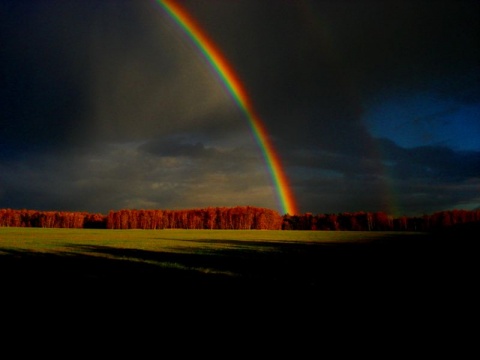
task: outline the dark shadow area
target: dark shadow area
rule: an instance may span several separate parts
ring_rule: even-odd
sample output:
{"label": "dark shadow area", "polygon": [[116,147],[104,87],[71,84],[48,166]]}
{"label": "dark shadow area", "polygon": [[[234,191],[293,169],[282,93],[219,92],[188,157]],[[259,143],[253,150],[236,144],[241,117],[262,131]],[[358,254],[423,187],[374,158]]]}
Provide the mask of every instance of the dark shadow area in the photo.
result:
{"label": "dark shadow area", "polygon": [[[390,236],[363,243],[307,243],[260,241],[198,240],[206,246],[173,248],[168,251],[148,251],[140,249],[122,249],[108,246],[72,245],[66,246],[67,251],[56,253],[37,253],[0,248],[0,275],[2,294],[3,314],[25,319],[25,325],[35,319],[38,327],[45,328],[53,323],[64,324],[61,329],[82,328],[82,332],[101,332],[105,329],[127,333],[140,331],[154,333],[160,328],[178,336],[195,331],[205,335],[211,325],[226,336],[235,329],[243,332],[253,330],[259,338],[265,328],[283,334],[295,334],[302,331],[315,336],[319,327],[343,338],[346,332],[366,335],[374,331],[403,340],[414,332],[428,338],[432,331],[456,324],[470,314],[466,299],[472,299],[476,283],[468,265],[476,265],[465,260],[473,253],[467,246],[474,237],[468,232],[463,239],[445,233],[428,235]],[[225,244],[225,249],[216,249],[215,244]]]}
{"label": "dark shadow area", "polygon": [[[70,245],[66,251],[57,253],[37,253],[0,248],[0,273],[3,313],[32,319],[42,315],[41,327],[55,319],[73,326],[80,324],[99,330],[106,324],[123,329],[126,324],[142,324],[143,329],[163,325],[168,318],[184,331],[190,331],[192,326],[205,330],[212,322],[231,329],[241,325],[262,331],[258,324],[275,324],[275,330],[296,332],[295,323],[312,332],[328,323],[344,331],[346,323],[356,326],[358,331],[370,331],[371,327],[397,329],[415,330],[423,332],[425,328],[454,322],[467,311],[466,299],[472,299],[476,283],[469,267],[477,263],[465,261],[473,252],[462,245],[471,241],[433,233],[429,235],[391,236],[364,243],[308,243],[257,241],[200,240],[206,246],[173,248],[168,251],[151,251],[104,246]],[[226,245],[224,249],[215,248],[220,243]]]}
{"label": "dark shadow area", "polygon": [[108,292],[166,297],[181,293],[198,296],[205,296],[210,292],[248,295],[271,294],[297,294],[301,296],[347,297],[358,298],[415,296],[419,297],[451,291],[451,285],[457,283],[458,269],[455,264],[460,254],[449,246],[447,236],[440,237],[433,236],[412,237],[407,240],[403,237],[381,239],[365,243],[307,243],[256,241],[198,240],[204,243],[229,245],[224,250],[211,247],[173,249],[171,253],[101,246],[71,245],[71,252],[53,253],[35,253],[0,249],[0,272],[4,288],[28,289],[66,289],[89,293],[93,296]]}

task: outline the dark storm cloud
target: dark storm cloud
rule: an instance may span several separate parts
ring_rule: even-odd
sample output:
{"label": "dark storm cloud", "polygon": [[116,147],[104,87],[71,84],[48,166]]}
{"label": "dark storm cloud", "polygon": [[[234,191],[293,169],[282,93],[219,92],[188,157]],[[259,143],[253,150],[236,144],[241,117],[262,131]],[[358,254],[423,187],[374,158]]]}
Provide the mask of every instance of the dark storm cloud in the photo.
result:
{"label": "dark storm cloud", "polygon": [[[301,2],[281,2],[267,1],[260,4],[246,1],[237,6],[239,11],[249,16],[239,16],[236,22],[222,23],[223,32],[211,30],[211,34],[220,44],[244,81],[254,104],[257,108],[273,134],[279,137],[280,148],[286,147],[291,148],[308,146],[329,148],[340,147],[345,148],[345,140],[351,132],[364,136],[366,131],[359,122],[360,106],[357,95],[353,93],[342,69],[338,64],[330,42],[324,33],[323,24],[313,24],[305,20],[304,16],[307,9],[303,7]],[[209,26],[219,26],[222,16],[215,19],[208,17],[205,22],[208,31]],[[348,140],[349,145],[357,145]],[[239,40],[232,43],[231,38]],[[354,149],[359,151],[360,145]]]}
{"label": "dark storm cloud", "polygon": [[[276,208],[273,194],[261,163],[261,156],[241,147],[252,147],[251,135],[246,135],[248,125],[205,63],[181,37],[177,29],[152,3],[79,1],[13,2],[2,2],[2,40],[1,63],[2,67],[1,110],[0,207],[103,211],[124,207],[164,207],[177,208],[210,205],[209,196],[219,205],[257,203]],[[203,145],[202,141],[241,146],[236,150]],[[251,192],[242,199],[240,190]],[[240,193],[233,201],[232,191]]]}
{"label": "dark storm cloud", "polygon": [[1,146],[23,152],[40,152],[58,147],[69,147],[76,144],[80,138],[77,134],[85,135],[85,121],[87,117],[89,60],[88,43],[90,42],[92,18],[98,3],[86,1],[82,4],[73,1],[57,2],[3,1],[0,10],[1,31],[0,35],[2,46],[0,53],[2,84],[0,91],[0,118],[2,131]]}
{"label": "dark storm cloud", "polygon": [[171,159],[183,159],[196,162],[190,166],[199,167],[195,171],[200,171],[206,173],[214,173],[221,170],[228,170],[229,173],[247,172],[253,168],[261,166],[262,159],[254,149],[244,148],[220,148],[211,146],[207,146],[200,142],[191,142],[187,139],[183,139],[180,137],[168,137],[147,142],[139,146],[137,150],[142,154],[144,153],[155,158],[162,159],[170,158]]}
{"label": "dark storm cloud", "polygon": [[388,149],[371,136],[363,118],[365,111],[385,100],[420,92],[455,102],[455,107],[478,102],[480,50],[478,43],[480,32],[479,3],[470,1],[316,1],[306,2],[262,1],[260,6],[256,1],[236,2],[233,7],[215,2],[216,11],[211,11],[204,5],[194,1],[186,3],[225,53],[242,78],[255,106],[265,122],[286,165],[302,211],[329,212],[379,209],[414,214],[459,206],[470,208],[480,200],[473,185],[480,176],[477,153],[459,153],[440,147],[405,149],[393,144]]}
{"label": "dark storm cloud", "polygon": [[384,159],[389,162],[396,176],[401,179],[420,178],[427,178],[431,181],[445,182],[464,181],[470,178],[474,178],[480,176],[480,152],[476,151],[469,151],[457,152],[445,147],[426,146],[407,149],[398,146],[392,142],[385,139],[379,139],[379,145],[384,155]]}
{"label": "dark storm cloud", "polygon": [[178,139],[167,139],[163,141],[148,142],[140,148],[152,154],[157,154],[161,156],[177,156],[198,157],[202,157],[217,153],[215,149],[207,148],[200,142],[194,143],[183,143]]}
{"label": "dark storm cloud", "polygon": [[[235,203],[242,205],[250,205],[276,207],[274,196],[261,160],[254,151],[246,149],[233,149],[225,150],[205,147],[199,143],[180,145],[173,143],[172,147],[167,147],[164,152],[159,144],[127,144],[105,145],[81,153],[52,156],[32,156],[22,161],[11,164],[0,164],[1,177],[0,182],[0,196],[5,207],[30,208],[45,210],[78,210],[107,212],[111,209],[128,208],[183,208],[207,206],[228,206],[234,197]],[[217,205],[210,205],[212,197]]]}
{"label": "dark storm cloud", "polygon": [[[44,2],[6,2],[2,14],[2,49],[1,53],[2,73],[2,146],[25,151],[42,151],[47,148],[70,147],[76,142],[90,144],[93,140],[127,141],[136,138],[192,129],[192,118],[196,120],[195,131],[200,132],[202,126],[216,128],[211,119],[219,124],[222,115],[232,111],[223,105],[227,97],[199,57],[189,60],[192,53],[178,47],[175,36],[166,31],[161,17],[147,3],[137,4],[133,2],[108,2],[48,1]],[[225,122],[236,116],[230,114]],[[203,91],[202,97],[198,96],[198,91]],[[239,122],[230,121],[231,126]]]}
{"label": "dark storm cloud", "polygon": [[[232,205],[254,205],[278,208],[268,169],[246,119],[209,64],[175,23],[152,1],[1,1],[0,5],[0,59],[2,84],[0,88],[0,207],[102,211],[124,207],[167,208]],[[363,210],[391,210],[393,196],[399,212],[418,213],[459,206],[478,207],[479,151],[460,152],[433,141],[408,148],[372,132],[364,117],[387,102],[401,104],[403,99],[423,97],[448,104],[404,118],[384,119],[415,128],[420,121],[428,134],[467,106],[478,106],[480,90],[480,3],[476,1],[283,1],[279,0],[193,1],[180,2],[220,49],[243,84],[284,163],[302,212],[322,213]]]}
{"label": "dark storm cloud", "polygon": [[[215,11],[201,3],[192,1],[186,3],[225,52],[244,80],[251,96],[274,132],[297,132],[296,128],[307,127],[317,135],[329,121],[335,123],[335,127],[353,126],[353,132],[362,127],[358,123],[364,106],[391,91],[401,89],[434,91],[449,96],[472,98],[479,88],[478,82],[480,53],[477,43],[480,33],[478,22],[480,7],[477,1],[338,1],[299,2],[281,1],[243,1],[231,6],[214,1]],[[304,136],[299,129],[298,142],[304,143]],[[282,115],[291,118],[291,122],[277,119]],[[331,128],[321,132],[333,132]]]}

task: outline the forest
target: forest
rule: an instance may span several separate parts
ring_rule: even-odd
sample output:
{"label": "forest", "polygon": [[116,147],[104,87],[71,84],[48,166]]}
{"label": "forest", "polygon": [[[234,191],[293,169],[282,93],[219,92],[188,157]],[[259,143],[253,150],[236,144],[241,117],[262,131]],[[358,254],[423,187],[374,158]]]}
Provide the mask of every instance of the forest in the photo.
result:
{"label": "forest", "polygon": [[193,229],[246,230],[319,230],[342,231],[430,231],[462,224],[480,223],[480,210],[447,210],[416,217],[409,217],[405,216],[395,217],[382,212],[348,212],[333,214],[317,214],[307,213],[300,215],[282,215],[276,211],[267,208],[248,206],[237,206],[235,207],[211,207],[195,209],[175,210],[161,210],[157,209],[143,210],[132,209],[112,210],[107,214],[80,212],[56,211],[44,211],[21,209],[0,209],[0,227],[78,228],[103,229]]}

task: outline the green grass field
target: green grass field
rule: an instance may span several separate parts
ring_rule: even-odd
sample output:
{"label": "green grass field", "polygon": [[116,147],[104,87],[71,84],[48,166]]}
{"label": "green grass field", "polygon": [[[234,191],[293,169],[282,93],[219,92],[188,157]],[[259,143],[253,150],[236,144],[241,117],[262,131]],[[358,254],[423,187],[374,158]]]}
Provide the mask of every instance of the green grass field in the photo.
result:
{"label": "green grass field", "polygon": [[[113,230],[20,228],[0,228],[0,302],[4,316],[23,317],[28,323],[40,316],[36,322],[43,329],[55,319],[70,326],[103,331],[106,323],[125,332],[125,323],[133,323],[129,331],[165,326],[165,318],[189,332],[193,321],[197,330],[207,331],[209,323],[220,321],[222,332],[243,322],[248,332],[251,327],[260,332],[264,330],[258,323],[275,321],[275,330],[284,333],[286,319],[296,324],[302,322],[305,329],[315,334],[315,326],[335,325],[342,337],[346,322],[356,323],[358,331],[370,333],[373,319],[378,321],[383,332],[385,324],[398,331],[398,322],[403,322],[410,333],[412,325],[424,335],[424,327],[417,327],[419,321],[429,324],[446,323],[445,309],[456,315],[465,309],[466,300],[475,298],[476,278],[472,269],[476,266],[475,253],[470,245],[477,241],[478,233],[444,232],[440,234],[389,232],[353,232],[333,231]],[[300,329],[294,325],[289,330],[296,332]]]}
{"label": "green grass field", "polygon": [[381,275],[398,276],[411,275],[412,269],[422,271],[433,266],[431,255],[434,248],[430,238],[423,233],[297,231],[149,230],[99,230],[77,229],[5,228],[0,228],[0,267],[3,279],[12,283],[49,284],[119,284],[123,286],[152,285],[160,287],[189,286],[264,287],[314,289],[342,282],[354,285],[376,279]]}
{"label": "green grass field", "polygon": [[0,249],[4,251],[9,249],[28,250],[36,252],[57,252],[65,250],[72,246],[86,245],[105,246],[111,246],[116,248],[137,249],[160,251],[170,248],[189,248],[193,251],[203,248],[222,249],[226,247],[226,242],[230,243],[231,247],[240,246],[255,248],[261,250],[261,243],[333,244],[348,243],[366,243],[389,239],[394,240],[420,238],[426,235],[421,233],[381,232],[317,231],[249,230],[112,230],[72,229],[26,228],[18,228],[0,227]]}
{"label": "green grass field", "polygon": [[80,323],[93,327],[112,322],[121,328],[125,320],[163,327],[165,318],[190,320],[200,315],[203,319],[198,324],[204,331],[213,317],[234,326],[244,320],[252,327],[267,314],[278,322],[278,329],[283,332],[285,315],[296,322],[300,320],[310,323],[312,314],[319,319],[313,325],[323,326],[326,315],[337,325],[340,315],[345,319],[362,317],[361,327],[369,328],[373,313],[386,322],[394,313],[398,320],[424,318],[426,309],[430,309],[435,321],[443,318],[437,316],[439,303],[451,307],[451,299],[469,299],[476,283],[470,268],[475,265],[465,254],[476,255],[467,245],[472,238],[467,237],[455,247],[456,232],[447,236],[423,233],[315,231],[130,230],[53,229],[31,228],[0,228],[0,302],[4,315],[21,316],[29,320],[41,313],[41,327],[56,318],[73,325]]}
{"label": "green grass field", "polygon": [[[106,327],[129,335],[143,330],[149,332],[162,328],[183,339],[185,332],[209,334],[211,323],[227,336],[235,329],[265,333],[265,324],[274,324],[274,330],[287,335],[303,329],[316,336],[316,327],[322,327],[343,339],[343,331],[351,331],[352,322],[358,331],[370,334],[372,325],[383,332],[387,323],[392,330],[406,329],[398,323],[404,323],[409,334],[413,329],[425,334],[420,322],[433,324],[446,322],[445,309],[456,314],[464,308],[465,299],[469,299],[476,283],[468,265],[477,263],[465,261],[464,252],[475,254],[465,247],[466,241],[455,247],[450,243],[457,238],[447,235],[447,243],[434,234],[393,232],[291,231],[153,230],[108,230],[20,228],[0,228],[0,302],[4,318],[10,317],[22,330],[36,324],[36,334],[50,334],[50,326],[58,320],[57,330],[70,336],[68,329],[80,329],[88,341],[92,331],[107,337]],[[452,300],[462,304],[452,306]]]}

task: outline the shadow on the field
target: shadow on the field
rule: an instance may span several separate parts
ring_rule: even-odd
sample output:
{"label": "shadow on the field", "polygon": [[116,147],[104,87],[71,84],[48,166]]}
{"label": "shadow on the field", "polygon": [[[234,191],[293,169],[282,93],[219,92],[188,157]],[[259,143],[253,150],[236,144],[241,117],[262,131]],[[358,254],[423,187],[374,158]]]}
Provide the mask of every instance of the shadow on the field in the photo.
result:
{"label": "shadow on the field", "polygon": [[431,286],[437,287],[445,282],[447,275],[445,254],[432,239],[420,240],[413,236],[412,241],[401,241],[395,238],[388,238],[366,243],[291,243],[266,241],[202,240],[197,241],[207,244],[224,245],[221,249],[214,246],[177,248],[167,252],[162,252],[89,245],[69,245],[71,250],[55,253],[37,253],[0,248],[0,270],[3,283],[31,286],[77,287],[102,291],[113,289],[126,291],[144,289],[169,292],[179,289],[197,291],[212,289],[264,292],[273,291],[320,291],[330,295],[338,292],[356,296],[373,291],[377,292],[409,290],[422,293]]}
{"label": "shadow on the field", "polygon": [[476,279],[472,274],[466,254],[476,255],[469,247],[476,239],[470,232],[459,235],[454,230],[425,236],[391,236],[365,243],[307,243],[255,241],[198,240],[206,246],[188,246],[169,249],[163,252],[90,245],[64,244],[65,251],[44,253],[14,250],[0,247],[0,284],[2,291],[1,302],[4,315],[22,316],[31,321],[39,313],[44,318],[37,322],[42,328],[56,318],[75,327],[104,331],[104,324],[113,324],[116,330],[134,332],[159,327],[183,337],[185,332],[206,334],[211,337],[209,325],[222,324],[216,329],[229,337],[232,329],[265,331],[265,324],[274,324],[274,330],[290,334],[306,329],[317,337],[316,328],[337,329],[343,340],[344,332],[356,326],[355,336],[365,331],[370,337],[372,327],[389,336],[397,336],[397,330],[420,331],[419,337],[428,336],[427,326],[442,329],[453,320],[471,315],[465,299],[475,299],[472,295],[476,287]]}

